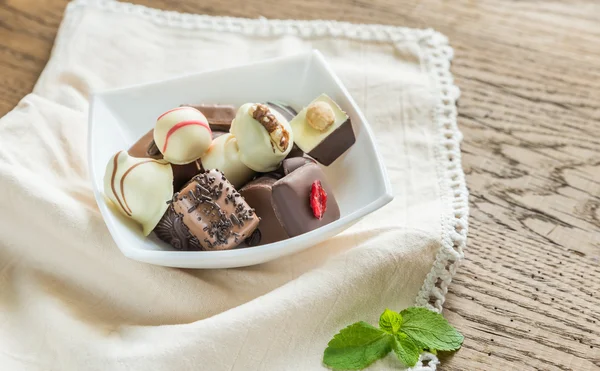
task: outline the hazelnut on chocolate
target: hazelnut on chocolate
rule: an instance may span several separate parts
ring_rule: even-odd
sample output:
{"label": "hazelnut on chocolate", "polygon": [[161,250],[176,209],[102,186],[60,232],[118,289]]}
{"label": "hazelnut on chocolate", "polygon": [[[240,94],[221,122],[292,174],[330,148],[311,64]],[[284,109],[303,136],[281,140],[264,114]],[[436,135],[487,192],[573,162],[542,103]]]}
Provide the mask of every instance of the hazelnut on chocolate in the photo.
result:
{"label": "hazelnut on chocolate", "polygon": [[335,121],[335,115],[331,107],[328,103],[321,101],[317,101],[312,103],[307,107],[306,116],[307,123],[312,127],[320,131],[323,131],[330,127]]}
{"label": "hazelnut on chocolate", "polygon": [[294,136],[294,142],[302,151],[322,164],[328,166],[338,158],[355,143],[356,139],[349,116],[325,93],[316,98],[295,117],[290,122]]}

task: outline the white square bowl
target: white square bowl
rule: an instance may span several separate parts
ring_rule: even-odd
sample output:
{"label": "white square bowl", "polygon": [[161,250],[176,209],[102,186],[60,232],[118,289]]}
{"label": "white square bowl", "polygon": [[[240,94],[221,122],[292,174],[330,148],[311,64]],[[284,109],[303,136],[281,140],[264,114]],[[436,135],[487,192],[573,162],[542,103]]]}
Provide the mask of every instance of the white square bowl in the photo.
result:
{"label": "white square bowl", "polygon": [[[297,252],[319,243],[347,229],[361,218],[387,204],[393,198],[391,185],[368,123],[351,96],[320,53],[315,50],[309,53],[273,59],[237,67],[194,74],[167,80],[93,94],[89,116],[89,165],[93,189],[100,211],[113,238],[124,255],[135,260],[158,265],[188,268],[227,268],[254,265]],[[119,213],[103,193],[103,178],[107,162],[114,153],[128,148],[154,126],[156,118],[163,112],[184,103],[228,103],[239,105],[249,102],[284,101],[299,110],[322,93],[326,93],[337,102],[350,117],[357,142],[330,166],[322,167],[333,190],[341,212],[340,219],[321,228],[290,239],[256,247],[221,251],[176,251],[152,234],[145,238],[139,226]]]}

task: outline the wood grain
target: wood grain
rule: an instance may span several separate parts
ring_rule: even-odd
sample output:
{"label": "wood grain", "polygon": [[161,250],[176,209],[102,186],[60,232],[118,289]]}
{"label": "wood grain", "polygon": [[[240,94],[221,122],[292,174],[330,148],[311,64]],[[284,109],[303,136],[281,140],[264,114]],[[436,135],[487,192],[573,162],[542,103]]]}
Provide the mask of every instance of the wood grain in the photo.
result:
{"label": "wood grain", "polygon": [[[449,36],[456,53],[453,70],[461,90],[459,126],[463,132],[463,164],[471,194],[470,232],[466,260],[451,287],[445,307],[445,316],[467,337],[463,348],[455,355],[445,355],[440,370],[600,370],[600,3],[594,0],[544,1],[480,0],[339,0],[331,3],[320,0],[235,0],[224,2],[185,0],[140,0],[135,2],[154,7],[198,13],[252,17],[316,19],[327,18],[356,22],[435,28]],[[32,88],[47,59],[66,4],[66,0],[0,0],[0,114],[6,113]]]}

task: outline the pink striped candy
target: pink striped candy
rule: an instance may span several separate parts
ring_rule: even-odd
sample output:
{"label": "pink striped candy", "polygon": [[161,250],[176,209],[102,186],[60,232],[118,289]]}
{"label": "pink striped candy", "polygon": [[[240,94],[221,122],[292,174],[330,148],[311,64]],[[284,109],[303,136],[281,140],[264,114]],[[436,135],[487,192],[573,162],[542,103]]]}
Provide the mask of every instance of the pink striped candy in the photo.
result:
{"label": "pink striped candy", "polygon": [[164,113],[158,117],[154,131],[154,141],[166,160],[173,164],[181,165],[192,162],[204,155],[210,146],[212,141],[212,134],[206,118],[201,112],[192,107],[178,107]]}

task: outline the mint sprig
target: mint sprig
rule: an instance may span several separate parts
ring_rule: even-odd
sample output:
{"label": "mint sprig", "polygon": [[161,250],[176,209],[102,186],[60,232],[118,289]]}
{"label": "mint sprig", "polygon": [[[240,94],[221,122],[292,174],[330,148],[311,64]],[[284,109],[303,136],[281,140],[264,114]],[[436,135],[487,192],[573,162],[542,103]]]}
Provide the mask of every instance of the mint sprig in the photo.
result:
{"label": "mint sprig", "polygon": [[383,357],[389,353],[392,347],[393,338],[390,334],[362,321],[353,324],[343,329],[329,342],[324,354],[324,363],[333,368],[347,370],[359,370],[365,368],[375,361]]}
{"label": "mint sprig", "polygon": [[388,309],[384,309],[386,310],[381,314],[379,321],[379,328],[391,334],[396,334],[399,330],[402,324],[403,320],[402,316],[398,313]]}
{"label": "mint sprig", "polygon": [[323,363],[332,368],[340,370],[357,370],[364,369],[377,360],[382,358],[393,350],[397,357],[404,365],[411,367],[415,365],[424,350],[435,353],[439,350],[444,351],[458,350],[462,344],[464,337],[455,329],[439,314],[422,307],[412,307],[404,310],[399,313],[388,309],[383,312],[379,320],[379,329],[365,322],[357,322],[343,329],[332,338],[324,352]]}
{"label": "mint sprig", "polygon": [[424,308],[415,307],[404,309],[401,313],[403,317],[402,331],[419,343],[424,345],[429,349],[444,351],[451,351],[459,349],[462,344],[464,339],[463,335],[454,329],[441,314],[430,311]]}
{"label": "mint sprig", "polygon": [[415,341],[406,334],[400,333],[395,336],[393,341],[392,347],[396,355],[400,361],[404,364],[408,366],[414,366],[418,360],[420,355],[423,350]]}

